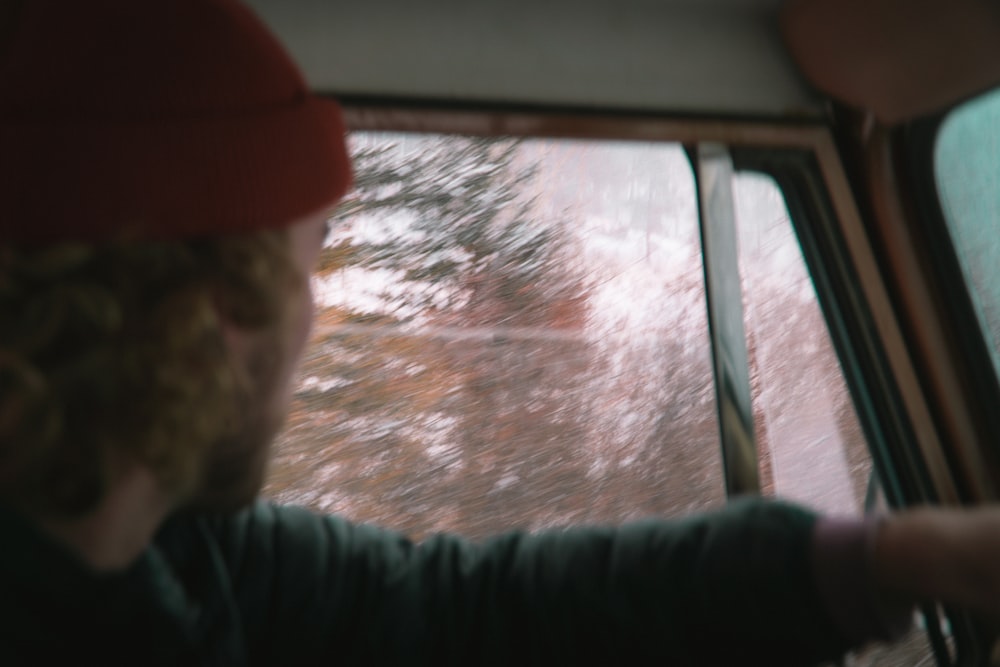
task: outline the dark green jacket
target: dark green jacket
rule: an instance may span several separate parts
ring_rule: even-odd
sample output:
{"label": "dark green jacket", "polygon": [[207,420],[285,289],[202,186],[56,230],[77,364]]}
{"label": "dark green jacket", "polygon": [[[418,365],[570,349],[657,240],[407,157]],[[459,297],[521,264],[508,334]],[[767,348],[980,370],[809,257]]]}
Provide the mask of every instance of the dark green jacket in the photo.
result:
{"label": "dark green jacket", "polygon": [[0,664],[158,664],[503,665],[634,664],[687,665],[805,665],[836,656],[847,649],[817,594],[808,556],[814,515],[786,504],[743,500],[718,513],[674,522],[647,521],[616,528],[577,529],[533,535],[511,534],[477,545],[442,535],[416,545],[397,534],[297,509],[261,504],[231,517],[177,516],[165,525],[153,546],[126,572],[97,576],[11,513],[0,514],[4,543],[0,561]]}

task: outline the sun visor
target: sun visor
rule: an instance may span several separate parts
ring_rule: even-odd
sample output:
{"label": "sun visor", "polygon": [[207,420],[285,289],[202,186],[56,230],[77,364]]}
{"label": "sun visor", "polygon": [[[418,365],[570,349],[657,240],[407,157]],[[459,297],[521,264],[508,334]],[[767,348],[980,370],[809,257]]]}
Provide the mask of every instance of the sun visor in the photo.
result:
{"label": "sun visor", "polygon": [[792,0],[782,10],[782,30],[790,52],[806,79],[822,92],[850,106],[870,111],[882,123],[890,125],[943,110],[1000,82],[1000,3],[993,0]]}

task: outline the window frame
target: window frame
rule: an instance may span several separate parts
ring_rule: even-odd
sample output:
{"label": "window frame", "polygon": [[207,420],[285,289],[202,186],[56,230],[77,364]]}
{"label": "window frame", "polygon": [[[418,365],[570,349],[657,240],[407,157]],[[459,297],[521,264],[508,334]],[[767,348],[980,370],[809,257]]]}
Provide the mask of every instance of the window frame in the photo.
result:
{"label": "window frame", "polygon": [[[906,294],[900,294],[910,275],[900,270],[898,258],[886,251],[886,226],[879,199],[893,201],[900,197],[892,178],[871,178],[871,167],[880,153],[857,139],[855,122],[832,125],[822,122],[524,109],[341,98],[349,130],[678,143],[689,147],[706,142],[723,144],[732,156],[735,169],[759,171],[773,177],[781,189],[887,501],[895,507],[921,503],[954,504],[982,497],[983,487],[963,476],[961,463],[956,464],[954,430],[942,423],[941,391],[936,391],[928,366],[940,366],[941,360],[927,362],[940,351],[917,344],[942,311],[928,311],[922,320],[909,317]],[[948,613],[960,661],[982,654],[983,636],[966,616]],[[927,631],[940,665],[955,664],[935,607],[924,608]],[[921,274],[921,286],[955,267],[947,267],[948,258],[914,265],[930,272]],[[896,227],[908,228],[913,205],[927,210],[927,202],[908,203],[907,215],[896,216]],[[884,138],[875,132],[875,146],[885,148]],[[910,184],[904,188],[908,193],[921,189]],[[1000,411],[994,420],[1000,435]],[[916,163],[912,155],[903,155],[911,165]],[[1000,387],[990,387],[1000,397]]]}
{"label": "window frame", "polygon": [[[679,142],[688,146],[709,141],[726,145],[740,168],[768,172],[784,190],[818,295],[878,470],[883,477],[889,502],[895,506],[923,502],[957,502],[960,495],[954,482],[951,465],[934,421],[911,347],[885,277],[884,260],[872,245],[869,227],[859,207],[835,137],[827,124],[818,121],[780,122],[770,120],[592,112],[412,103],[347,97],[341,100],[350,130],[443,133],[466,135]],[[884,426],[886,411],[893,415],[891,428]]]}
{"label": "window frame", "polygon": [[[908,134],[919,128],[916,123],[896,130],[875,124],[867,117],[840,108],[837,115],[840,143],[848,148],[841,153],[852,176],[870,242],[899,329],[903,334],[904,354],[909,357],[913,376],[900,386],[920,395],[924,413],[910,409],[919,441],[925,438],[926,431],[933,431],[936,447],[922,449],[937,497],[932,499],[943,504],[981,503],[996,500],[1000,477],[1000,456],[988,446],[1000,434],[997,414],[992,414],[982,392],[982,343],[968,343],[970,303],[965,304],[966,315],[959,315],[968,296],[956,288],[957,267],[949,239],[941,237],[943,221],[938,203],[925,198],[928,188],[933,188],[933,165],[925,145],[921,150]],[[979,334],[978,321],[974,331]]]}
{"label": "window frame", "polygon": [[735,168],[765,173],[774,178],[782,192],[825,320],[887,501],[893,507],[938,500],[931,476],[919,453],[909,446],[916,438],[885,350],[877,335],[871,312],[866,308],[862,282],[850,254],[832,202],[823,181],[816,155],[802,149],[776,149],[754,150],[738,149],[733,152]]}

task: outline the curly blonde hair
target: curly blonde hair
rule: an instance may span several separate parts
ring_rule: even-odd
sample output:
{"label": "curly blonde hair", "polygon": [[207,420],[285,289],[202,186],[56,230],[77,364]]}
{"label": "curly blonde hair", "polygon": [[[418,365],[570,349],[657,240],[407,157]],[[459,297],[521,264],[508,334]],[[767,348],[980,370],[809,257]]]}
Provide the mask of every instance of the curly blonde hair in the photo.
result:
{"label": "curly blonde hair", "polygon": [[247,330],[277,327],[283,318],[289,288],[301,280],[291,262],[286,230],[180,242],[122,242],[104,245],[67,244],[39,249],[21,249],[0,245],[0,497],[34,512],[70,518],[93,510],[107,489],[111,461],[123,454],[148,466],[168,489],[185,489],[194,484],[207,447],[237,430],[238,410],[247,380],[226,350],[221,318]]}

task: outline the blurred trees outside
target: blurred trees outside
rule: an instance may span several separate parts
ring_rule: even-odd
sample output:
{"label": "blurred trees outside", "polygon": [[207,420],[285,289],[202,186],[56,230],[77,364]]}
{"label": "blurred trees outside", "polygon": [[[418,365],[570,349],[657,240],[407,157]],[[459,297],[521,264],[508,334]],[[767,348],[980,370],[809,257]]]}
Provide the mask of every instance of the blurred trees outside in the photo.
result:
{"label": "blurred trees outside", "polygon": [[[303,362],[287,428],[278,441],[266,496],[395,528],[418,538],[446,530],[477,538],[514,528],[530,529],[584,522],[616,522],[641,516],[682,514],[721,503],[723,495],[692,176],[679,147],[599,144],[592,142],[528,142],[460,137],[355,134],[352,138],[357,185],[337,212],[315,284],[320,305],[313,340]],[[813,344],[807,331],[821,324],[798,296],[809,279],[804,273],[793,285],[767,287],[768,308],[755,311],[773,330],[748,330],[752,361],[759,362],[758,336],[769,335],[770,365],[794,376],[795,391],[778,400],[760,388],[783,381],[767,368],[754,367],[755,394],[781,410],[792,409],[809,380],[792,349],[830,366],[830,353]],[[772,452],[768,438],[782,422],[757,416],[764,452]]]}
{"label": "blurred trees outside", "polygon": [[588,280],[573,257],[579,249],[557,220],[544,224],[533,215],[533,201],[524,195],[524,183],[534,175],[534,164],[518,161],[519,142],[437,137],[409,147],[400,141],[360,141],[355,150],[356,189],[336,214],[335,230],[321,259],[318,281],[335,293],[338,283],[366,276],[379,285],[367,303],[333,301],[319,312],[318,340],[305,362],[306,378],[324,378],[301,391],[296,409],[331,419],[326,444],[302,443],[328,451],[327,464],[337,466],[338,493],[372,500],[368,511],[378,515],[391,511],[393,525],[411,527],[439,498],[454,498],[447,510],[451,521],[469,524],[485,514],[482,503],[505,508],[504,517],[513,524],[525,516],[519,503],[534,501],[505,491],[516,482],[567,473],[578,459],[572,447],[587,420],[580,413],[581,379],[591,360],[582,331],[587,319]]}

